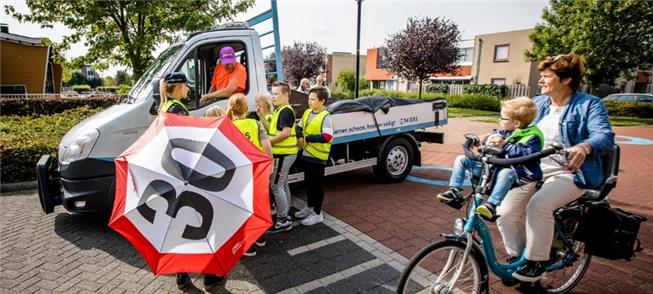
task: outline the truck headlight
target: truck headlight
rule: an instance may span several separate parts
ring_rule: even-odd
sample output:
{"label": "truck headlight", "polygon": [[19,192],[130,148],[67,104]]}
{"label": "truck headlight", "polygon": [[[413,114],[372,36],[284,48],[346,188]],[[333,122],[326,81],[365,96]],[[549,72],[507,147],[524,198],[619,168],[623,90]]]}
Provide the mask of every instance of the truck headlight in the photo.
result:
{"label": "truck headlight", "polygon": [[99,136],[99,131],[96,129],[91,129],[80,133],[69,145],[65,146],[60,146],[59,153],[59,160],[61,164],[69,164],[70,162],[88,157],[97,140]]}

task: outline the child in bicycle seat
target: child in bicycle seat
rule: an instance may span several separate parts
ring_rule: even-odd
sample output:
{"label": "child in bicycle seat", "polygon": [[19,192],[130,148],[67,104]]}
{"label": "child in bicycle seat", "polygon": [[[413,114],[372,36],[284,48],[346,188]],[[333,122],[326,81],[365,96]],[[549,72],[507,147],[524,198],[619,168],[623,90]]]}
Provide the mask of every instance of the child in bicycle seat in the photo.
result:
{"label": "child in bicycle seat", "polygon": [[[501,102],[500,123],[501,129],[496,129],[492,132],[483,136],[481,141],[488,145],[503,146],[505,158],[513,158],[525,156],[541,151],[544,143],[542,132],[536,126],[531,124],[538,112],[536,105],[530,97],[519,97],[510,100],[506,100]],[[496,209],[514,184],[542,180],[542,174],[539,159],[521,164],[503,168],[496,174],[495,184],[487,201],[475,210],[480,216],[489,221],[496,221]],[[450,189],[436,196],[439,201],[458,209],[462,207],[465,200],[462,188],[466,170],[476,176],[480,175],[481,169],[480,162],[472,160],[463,155],[457,157],[454,163],[449,185]]]}

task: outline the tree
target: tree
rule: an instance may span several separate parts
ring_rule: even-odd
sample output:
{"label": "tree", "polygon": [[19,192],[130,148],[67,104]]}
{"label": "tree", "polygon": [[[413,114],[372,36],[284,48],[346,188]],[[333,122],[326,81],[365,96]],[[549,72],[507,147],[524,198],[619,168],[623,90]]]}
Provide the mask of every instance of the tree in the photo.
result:
{"label": "tree", "polygon": [[102,79],[104,80],[103,85],[106,86],[117,86],[117,82],[116,81],[113,77],[109,76],[108,76]]}
{"label": "tree", "polygon": [[294,85],[298,85],[301,79],[314,77],[324,70],[326,57],[326,49],[316,42],[308,42],[306,43],[296,42],[291,46],[284,46],[282,53],[283,72],[286,80]]}
{"label": "tree", "polygon": [[139,79],[153,59],[152,52],[156,45],[165,42],[172,42],[175,35],[179,33],[204,30],[221,21],[229,19],[238,13],[244,11],[253,6],[254,0],[219,1],[205,0],[161,1],[116,0],[27,0],[26,3],[32,13],[25,14],[17,13],[12,5],[5,5],[5,12],[21,22],[32,22],[41,24],[41,28],[51,28],[54,23],[62,23],[75,32],[65,37],[62,42],[53,46],[57,52],[64,52],[73,44],[83,40],[88,49],[87,54],[74,60],[74,67],[78,68],[84,64],[93,64],[95,68],[101,69],[110,64],[127,66],[131,68],[135,79]]}
{"label": "tree", "polygon": [[117,70],[115,78],[117,85],[132,85],[132,79],[130,75],[125,71],[121,70]]}
{"label": "tree", "polygon": [[419,80],[419,98],[421,99],[423,81],[428,78],[431,74],[439,72],[452,72],[456,67],[456,62],[460,56],[458,45],[460,38],[460,33],[456,24],[444,18],[437,17],[433,19],[425,16],[425,18],[409,18],[405,29],[398,33],[390,35],[386,41],[388,69],[395,74],[409,80]]}
{"label": "tree", "polygon": [[544,9],[542,17],[544,23],[536,26],[534,32],[529,36],[533,44],[532,49],[525,52],[526,57],[532,61],[540,60],[547,56],[573,52],[583,56],[586,67],[586,79],[591,88],[596,87],[600,84],[613,84],[615,79],[622,75],[630,78],[633,70],[640,66],[653,60],[653,2],[632,0],[616,1],[580,0],[576,1],[566,0],[552,0],[549,8]]}
{"label": "tree", "polygon": [[[355,75],[354,70],[348,69],[339,72],[337,76],[336,81],[338,91],[352,93],[355,91]],[[369,81],[363,78],[359,78],[359,89],[365,89],[369,88]]]}
{"label": "tree", "polygon": [[71,77],[68,81],[67,84],[70,85],[83,85],[87,84],[87,81],[85,76],[79,71],[74,71],[73,73],[72,71]]}
{"label": "tree", "polygon": [[103,86],[103,79],[102,79],[98,77],[97,78],[87,79],[87,83],[90,87],[94,89],[98,87]]}

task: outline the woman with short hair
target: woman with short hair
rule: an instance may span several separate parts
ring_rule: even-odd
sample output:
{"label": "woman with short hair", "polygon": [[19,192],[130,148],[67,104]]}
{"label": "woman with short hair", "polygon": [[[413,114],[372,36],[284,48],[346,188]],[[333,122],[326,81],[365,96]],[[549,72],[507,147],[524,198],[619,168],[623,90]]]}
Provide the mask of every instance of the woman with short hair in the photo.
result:
{"label": "woman with short hair", "polygon": [[545,271],[550,252],[554,231],[554,211],[581,197],[587,189],[594,189],[600,186],[604,177],[599,156],[614,146],[614,136],[605,106],[599,98],[578,91],[585,70],[581,56],[571,53],[546,58],[539,63],[540,78],[538,84],[541,88],[542,95],[533,98],[540,112],[534,121],[543,133],[546,148],[556,144],[563,144],[568,154],[567,159],[557,154],[543,158],[540,165],[543,173],[543,185],[537,190],[535,182],[511,190],[498,209],[497,214],[502,216],[496,221],[507,252],[511,259],[517,258],[523,253],[527,262],[512,274],[519,281],[532,282],[537,281]]}

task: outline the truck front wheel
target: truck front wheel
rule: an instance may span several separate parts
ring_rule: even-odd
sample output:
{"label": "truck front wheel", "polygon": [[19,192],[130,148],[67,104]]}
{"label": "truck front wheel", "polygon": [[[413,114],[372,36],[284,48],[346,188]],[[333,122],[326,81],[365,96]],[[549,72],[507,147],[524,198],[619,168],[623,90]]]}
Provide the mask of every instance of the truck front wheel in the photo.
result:
{"label": "truck front wheel", "polygon": [[392,182],[399,182],[404,180],[412,170],[413,163],[414,151],[410,143],[405,138],[395,138],[386,145],[374,168],[375,173],[381,180]]}

